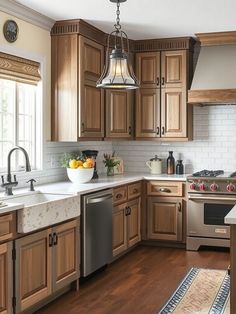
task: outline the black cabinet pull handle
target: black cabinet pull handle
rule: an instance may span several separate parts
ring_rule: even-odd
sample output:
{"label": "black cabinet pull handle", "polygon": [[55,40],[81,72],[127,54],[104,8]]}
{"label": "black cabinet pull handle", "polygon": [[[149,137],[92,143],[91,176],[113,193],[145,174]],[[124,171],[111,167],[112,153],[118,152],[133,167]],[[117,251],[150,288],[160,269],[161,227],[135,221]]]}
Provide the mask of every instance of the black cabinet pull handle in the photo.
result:
{"label": "black cabinet pull handle", "polygon": [[84,123],[81,123],[81,133],[84,133]]}
{"label": "black cabinet pull handle", "polygon": [[52,247],[53,245],[53,238],[52,234],[49,234],[49,247]]}
{"label": "black cabinet pull handle", "polygon": [[162,135],[166,134],[165,133],[165,129],[166,128],[162,127]]}
{"label": "black cabinet pull handle", "polygon": [[128,207],[126,205],[125,210],[125,216],[128,216]]}
{"label": "black cabinet pull handle", "polygon": [[129,127],[129,135],[133,134],[132,133],[132,129],[130,125]]}
{"label": "black cabinet pull handle", "polygon": [[53,245],[57,245],[58,243],[58,237],[56,233],[53,233]]}
{"label": "black cabinet pull handle", "polygon": [[131,215],[131,209],[132,208],[128,207],[128,215]]}
{"label": "black cabinet pull handle", "polygon": [[160,132],[160,128],[158,127],[155,129],[157,130],[156,133],[158,136]]}
{"label": "black cabinet pull handle", "polygon": [[166,84],[165,83],[165,80],[163,76],[162,78],[162,85]]}
{"label": "black cabinet pull handle", "polygon": [[158,76],[157,79],[157,84],[156,82],[157,86],[159,86],[160,82],[160,80]]}
{"label": "black cabinet pull handle", "polygon": [[178,211],[181,212],[182,212],[181,203],[179,203],[178,206]]}

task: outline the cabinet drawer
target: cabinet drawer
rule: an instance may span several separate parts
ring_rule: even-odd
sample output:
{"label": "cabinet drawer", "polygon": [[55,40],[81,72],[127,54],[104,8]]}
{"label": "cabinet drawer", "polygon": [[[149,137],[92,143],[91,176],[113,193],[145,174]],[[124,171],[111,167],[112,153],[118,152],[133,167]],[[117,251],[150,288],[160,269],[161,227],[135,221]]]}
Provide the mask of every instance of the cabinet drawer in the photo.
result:
{"label": "cabinet drawer", "polygon": [[125,202],[127,199],[127,186],[125,186],[127,185],[123,186],[113,189],[113,203],[116,204],[123,202]]}
{"label": "cabinet drawer", "polygon": [[0,216],[0,242],[3,241],[10,239],[12,239],[14,235],[15,231],[15,225],[14,223],[15,221],[13,212],[12,214],[8,214]]}
{"label": "cabinet drawer", "polygon": [[160,181],[149,181],[147,185],[147,194],[151,196],[175,196],[179,196],[179,197],[183,196],[183,182],[178,182]]}
{"label": "cabinet drawer", "polygon": [[141,194],[141,182],[139,182],[132,184],[128,185],[128,199],[134,198],[140,196]]}

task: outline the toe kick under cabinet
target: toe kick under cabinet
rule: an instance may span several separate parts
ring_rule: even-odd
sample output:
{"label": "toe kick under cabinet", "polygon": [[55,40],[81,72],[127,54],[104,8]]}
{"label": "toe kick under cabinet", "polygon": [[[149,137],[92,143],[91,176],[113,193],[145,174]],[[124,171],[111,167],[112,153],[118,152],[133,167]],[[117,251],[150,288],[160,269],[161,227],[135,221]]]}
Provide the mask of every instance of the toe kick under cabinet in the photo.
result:
{"label": "toe kick under cabinet", "polygon": [[184,198],[185,186],[183,182],[167,181],[148,181],[147,184],[147,240],[153,240],[181,242],[185,242],[185,219],[186,203]]}

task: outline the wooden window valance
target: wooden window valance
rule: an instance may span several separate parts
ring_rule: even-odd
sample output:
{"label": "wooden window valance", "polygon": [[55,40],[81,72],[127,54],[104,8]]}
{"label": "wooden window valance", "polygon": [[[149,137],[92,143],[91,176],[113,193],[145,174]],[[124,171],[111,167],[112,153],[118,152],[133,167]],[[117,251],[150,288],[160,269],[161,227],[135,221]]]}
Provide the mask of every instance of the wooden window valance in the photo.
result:
{"label": "wooden window valance", "polygon": [[13,80],[20,82],[32,84],[36,85],[41,79],[41,77],[39,71],[40,63],[19,57],[0,52],[0,78],[8,79]]}

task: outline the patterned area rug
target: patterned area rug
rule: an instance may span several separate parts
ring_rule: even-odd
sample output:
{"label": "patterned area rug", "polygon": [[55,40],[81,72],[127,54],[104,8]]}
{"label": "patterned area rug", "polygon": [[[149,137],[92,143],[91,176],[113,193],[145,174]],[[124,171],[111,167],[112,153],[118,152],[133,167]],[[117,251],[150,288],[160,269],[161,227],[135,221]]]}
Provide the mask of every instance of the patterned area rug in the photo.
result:
{"label": "patterned area rug", "polygon": [[230,289],[230,278],[226,271],[205,269],[192,268],[183,280],[171,297],[158,313],[159,314],[168,314],[172,313],[177,314],[230,314],[230,308],[229,293]]}

